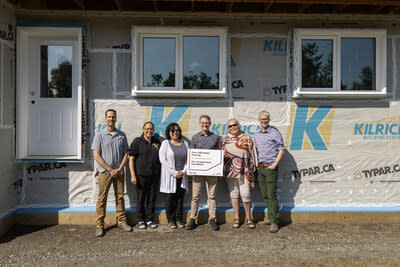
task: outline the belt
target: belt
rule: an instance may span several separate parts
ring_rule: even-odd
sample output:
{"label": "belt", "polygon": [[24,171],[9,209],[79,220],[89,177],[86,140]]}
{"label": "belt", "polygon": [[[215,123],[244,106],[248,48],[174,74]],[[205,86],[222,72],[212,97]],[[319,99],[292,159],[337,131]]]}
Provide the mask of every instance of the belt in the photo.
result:
{"label": "belt", "polygon": [[258,166],[261,167],[267,167],[271,166],[271,164],[261,163],[259,163]]}

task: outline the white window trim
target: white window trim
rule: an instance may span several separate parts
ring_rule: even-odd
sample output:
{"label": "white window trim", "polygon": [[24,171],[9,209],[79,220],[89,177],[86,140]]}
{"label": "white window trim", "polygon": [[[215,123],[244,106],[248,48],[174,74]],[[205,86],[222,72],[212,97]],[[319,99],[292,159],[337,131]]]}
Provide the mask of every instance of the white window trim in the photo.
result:
{"label": "white window trim", "polygon": [[[299,28],[294,30],[294,48],[295,52],[294,59],[294,91],[293,98],[328,98],[383,98],[387,95],[386,72],[387,48],[387,34],[385,29],[307,29]],[[376,38],[376,45],[375,49],[376,59],[376,90],[340,91],[340,85],[340,39],[342,37]],[[301,74],[302,58],[302,39],[329,39],[333,40],[333,88],[302,88]]]}
{"label": "white window trim", "polygon": [[[227,38],[228,31],[227,27],[191,27],[147,26],[132,26],[131,32],[132,42],[132,96],[167,97],[173,97],[177,96],[184,97],[226,97],[227,87],[227,64],[229,63],[227,49],[228,45]],[[212,90],[203,89],[193,90],[183,90],[183,49],[182,47],[183,41],[182,35],[201,36],[219,36],[219,70],[220,88]],[[160,87],[146,87],[146,89],[141,89],[142,69],[143,51],[142,42],[143,37],[176,37],[175,69],[176,71],[176,87],[168,89]]]}

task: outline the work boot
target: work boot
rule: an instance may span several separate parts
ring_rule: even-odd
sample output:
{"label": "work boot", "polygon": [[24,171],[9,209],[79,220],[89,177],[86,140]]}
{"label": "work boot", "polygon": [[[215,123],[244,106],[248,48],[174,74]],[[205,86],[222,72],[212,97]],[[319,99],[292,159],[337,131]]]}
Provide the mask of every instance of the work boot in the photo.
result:
{"label": "work boot", "polygon": [[190,219],[190,220],[186,227],[187,230],[192,230],[196,228],[196,224],[194,219]]}
{"label": "work boot", "polygon": [[126,223],[121,223],[123,224],[119,224],[118,227],[119,228],[123,231],[127,232],[131,232],[132,231],[132,227],[130,226]]}
{"label": "work boot", "polygon": [[219,226],[217,224],[215,219],[210,219],[209,223],[212,230],[219,230]]}
{"label": "work boot", "polygon": [[100,237],[104,236],[104,232],[103,228],[96,228],[96,232],[95,233],[96,237]]}

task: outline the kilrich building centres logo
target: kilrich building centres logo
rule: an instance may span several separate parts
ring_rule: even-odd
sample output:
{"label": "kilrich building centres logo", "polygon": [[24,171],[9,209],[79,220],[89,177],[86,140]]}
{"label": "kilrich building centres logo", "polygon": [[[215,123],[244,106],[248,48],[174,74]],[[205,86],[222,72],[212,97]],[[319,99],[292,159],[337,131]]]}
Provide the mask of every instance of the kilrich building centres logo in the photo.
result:
{"label": "kilrich building centres logo", "polygon": [[286,56],[287,50],[287,40],[283,39],[273,39],[271,40],[265,40],[264,43],[264,52],[268,52],[272,53],[273,56]]}
{"label": "kilrich building centres logo", "polygon": [[[197,122],[198,118],[191,118],[192,107],[185,105],[169,106],[157,105],[147,107],[144,121],[149,121],[153,122],[155,127],[154,134],[160,136],[165,137],[165,130],[169,123],[176,122],[179,124],[182,129],[182,134],[186,136],[189,132],[189,125],[190,119],[193,119],[192,123],[195,122],[197,126]],[[226,123],[214,123],[210,126],[210,130],[216,134],[222,136],[228,134],[228,129]],[[255,132],[261,128],[260,125],[252,123],[248,124],[241,124],[241,131],[250,135],[253,136]],[[196,131],[200,131],[196,127]]]}
{"label": "kilrich building centres logo", "polygon": [[315,106],[317,107],[301,105],[297,106],[293,104],[291,107],[290,124],[286,138],[286,143],[290,150],[327,150],[330,142],[334,113],[335,109],[331,106]]}
{"label": "kilrich building centres logo", "polygon": [[[265,39],[263,43],[263,52],[273,56],[286,56],[287,54],[287,40],[285,39]],[[232,68],[237,66],[239,62],[240,52],[242,45],[243,38],[232,38],[231,41],[231,64]]]}
{"label": "kilrich building centres logo", "polygon": [[400,119],[399,115],[394,117],[387,118],[380,120],[368,122],[358,123],[354,125],[353,135],[357,136],[361,136],[365,140],[400,140]]}

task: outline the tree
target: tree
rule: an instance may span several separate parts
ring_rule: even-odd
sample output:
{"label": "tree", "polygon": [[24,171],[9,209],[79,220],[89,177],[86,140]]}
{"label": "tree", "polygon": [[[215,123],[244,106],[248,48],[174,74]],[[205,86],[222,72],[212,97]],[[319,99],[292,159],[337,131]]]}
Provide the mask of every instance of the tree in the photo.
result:
{"label": "tree", "polygon": [[218,89],[219,87],[219,73],[216,73],[217,81],[214,83],[212,83],[212,77],[207,75],[205,72],[200,72],[200,74],[199,75],[195,74],[191,71],[190,70],[189,75],[184,76],[183,83],[184,88],[187,89]]}
{"label": "tree", "polygon": [[302,87],[314,88],[319,87],[324,88],[333,86],[332,67],[332,52],[328,54],[328,58],[325,65],[321,65],[323,64],[322,60],[323,54],[318,54],[319,48],[316,43],[309,43],[302,47]]}
{"label": "tree", "polygon": [[163,79],[161,72],[160,74],[152,74],[152,79],[151,83],[149,83],[145,86],[152,87],[158,87],[160,86]]}
{"label": "tree", "polygon": [[366,66],[362,68],[360,72],[359,79],[362,81],[360,82],[354,81],[351,88],[347,88],[342,82],[341,89],[342,90],[374,90],[373,75],[373,73],[370,67],[368,66]]}
{"label": "tree", "polygon": [[[49,95],[55,97],[72,97],[72,64],[68,61],[62,61],[58,66],[58,68],[54,68],[50,71],[51,79],[49,83],[48,89],[49,91]],[[57,92],[54,95],[53,91]],[[54,89],[56,90],[51,90]]]}
{"label": "tree", "polygon": [[373,75],[373,71],[372,70],[369,66],[366,66],[362,68],[360,75],[361,82],[363,90],[375,90]]}
{"label": "tree", "polygon": [[166,87],[175,87],[175,73],[169,72],[168,78],[165,81],[164,79],[163,86]]}

